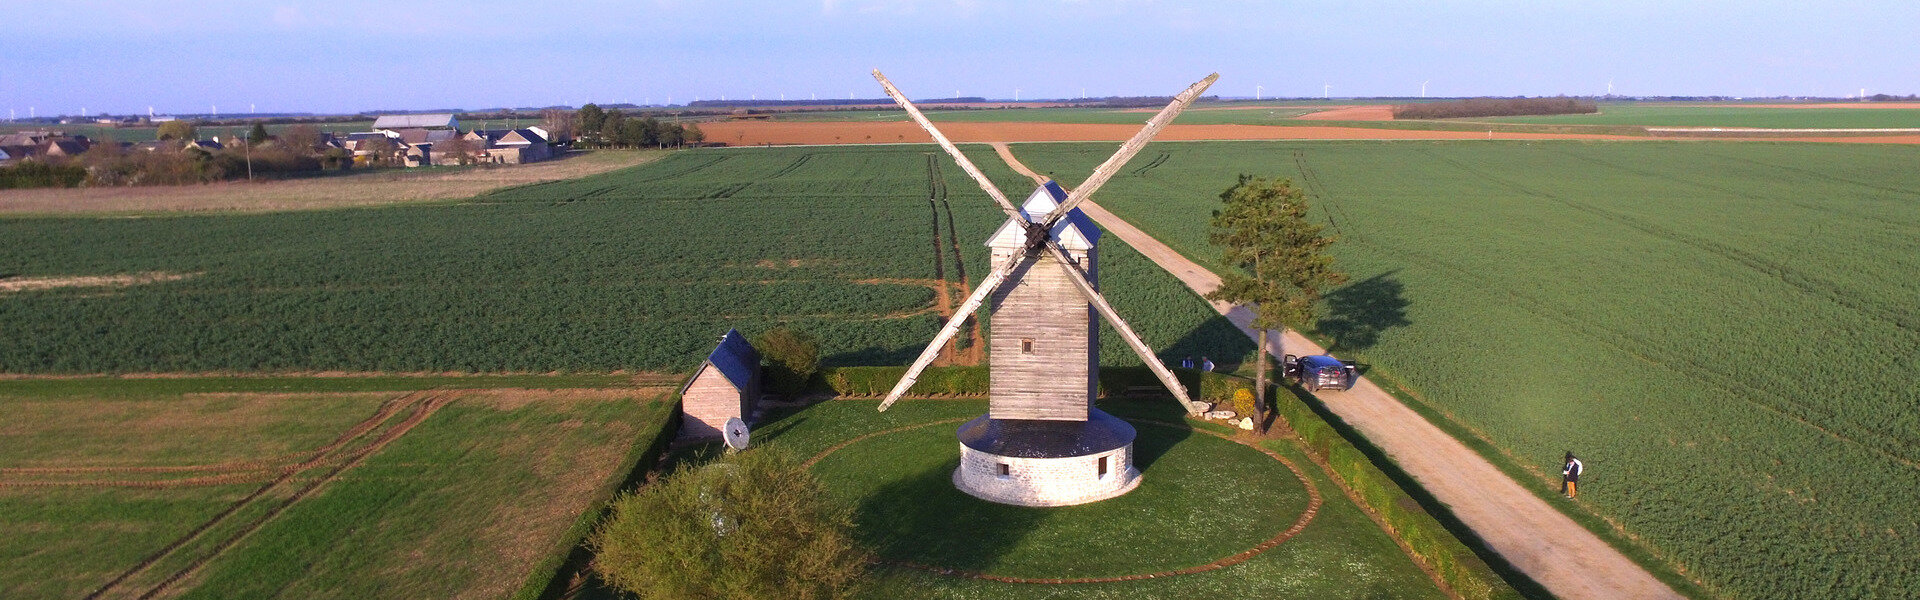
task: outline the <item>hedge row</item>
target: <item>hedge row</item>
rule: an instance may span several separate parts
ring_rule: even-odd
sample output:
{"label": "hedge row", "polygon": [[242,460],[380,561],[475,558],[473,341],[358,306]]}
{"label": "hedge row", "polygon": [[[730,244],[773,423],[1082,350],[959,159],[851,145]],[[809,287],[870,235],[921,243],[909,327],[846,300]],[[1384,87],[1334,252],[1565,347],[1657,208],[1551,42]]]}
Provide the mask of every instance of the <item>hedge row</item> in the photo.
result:
{"label": "hedge row", "polygon": [[638,435],[615,473],[620,477],[611,477],[596,490],[589,506],[547,554],[530,572],[520,588],[511,596],[509,600],[535,600],[558,597],[564,590],[569,573],[568,564],[585,565],[589,556],[584,547],[584,541],[602,519],[617,493],[638,483],[667,450],[678,434],[681,397],[676,394],[652,409],[658,413],[661,423],[651,436]]}
{"label": "hedge row", "polygon": [[1388,530],[1402,541],[1410,551],[1460,597],[1469,599],[1520,598],[1521,594],[1501,578],[1484,562],[1399,487],[1398,483],[1372,463],[1369,458],[1307,404],[1307,400],[1295,391],[1292,401],[1275,393],[1277,414],[1298,434],[1310,451],[1326,462],[1335,477],[1384,522]]}
{"label": "hedge row", "polygon": [[1590,100],[1566,97],[1544,97],[1540,98],[1475,98],[1453,101],[1397,105],[1392,108],[1393,119],[1428,119],[1532,115],[1585,114],[1598,112],[1596,103]]}
{"label": "hedge row", "polygon": [[[842,367],[822,369],[810,387],[813,391],[827,391],[839,396],[879,396],[888,393],[904,374],[906,367]],[[908,391],[908,395],[987,396],[990,389],[989,368],[985,366],[966,367],[928,367]],[[1185,369],[1172,369],[1196,399],[1212,403],[1228,403],[1236,389],[1251,389],[1251,383],[1241,378],[1216,373]],[[1102,396],[1119,396],[1134,388],[1163,389],[1162,382],[1146,367],[1103,367],[1099,373],[1099,391]]]}

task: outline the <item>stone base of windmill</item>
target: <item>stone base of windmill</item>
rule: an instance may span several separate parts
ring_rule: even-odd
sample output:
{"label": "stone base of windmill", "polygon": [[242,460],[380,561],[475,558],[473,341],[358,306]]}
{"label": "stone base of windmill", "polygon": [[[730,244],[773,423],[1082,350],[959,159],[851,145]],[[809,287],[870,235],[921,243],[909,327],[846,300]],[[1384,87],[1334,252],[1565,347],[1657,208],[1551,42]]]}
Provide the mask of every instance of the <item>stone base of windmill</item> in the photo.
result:
{"label": "stone base of windmill", "polygon": [[1051,507],[1084,504],[1120,496],[1138,487],[1142,477],[1132,460],[1136,430],[1124,421],[1095,409],[1087,421],[1002,420],[983,416],[963,424],[958,431],[961,455],[960,464],[952,475],[956,488],[980,499],[1003,504],[1034,507]]}

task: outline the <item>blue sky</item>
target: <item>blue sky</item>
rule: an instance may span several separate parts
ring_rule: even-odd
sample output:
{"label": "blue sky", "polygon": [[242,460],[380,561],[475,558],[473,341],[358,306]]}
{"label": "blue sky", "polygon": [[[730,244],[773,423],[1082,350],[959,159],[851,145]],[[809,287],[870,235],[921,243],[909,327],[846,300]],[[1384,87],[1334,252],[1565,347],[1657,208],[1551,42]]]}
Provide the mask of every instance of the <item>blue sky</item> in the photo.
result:
{"label": "blue sky", "polygon": [[1062,97],[1170,94],[1213,70],[1223,75],[1212,94],[1319,96],[1327,84],[1333,96],[1417,95],[1424,80],[1432,96],[1600,94],[1611,80],[1617,93],[1632,95],[1842,95],[1920,93],[1920,2],[1553,0],[1441,2],[1320,1],[1261,2],[902,0],[505,2],[421,0],[294,2],[219,0],[184,1],[0,0],[7,32],[0,36],[0,104],[24,117],[31,106],[40,114],[179,112],[292,112],[454,108],[735,98],[880,97],[867,71],[880,67],[911,96]]}

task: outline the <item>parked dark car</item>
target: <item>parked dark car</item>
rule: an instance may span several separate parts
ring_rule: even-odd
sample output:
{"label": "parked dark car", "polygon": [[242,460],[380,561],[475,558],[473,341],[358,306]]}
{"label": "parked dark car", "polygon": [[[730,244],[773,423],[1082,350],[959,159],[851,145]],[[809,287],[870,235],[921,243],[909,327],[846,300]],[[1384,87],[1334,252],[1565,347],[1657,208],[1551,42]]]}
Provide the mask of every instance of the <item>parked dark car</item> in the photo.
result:
{"label": "parked dark car", "polygon": [[1297,356],[1289,354],[1283,358],[1284,377],[1296,382],[1307,390],[1316,392],[1324,389],[1343,390],[1351,389],[1357,383],[1357,372],[1355,366],[1326,355]]}

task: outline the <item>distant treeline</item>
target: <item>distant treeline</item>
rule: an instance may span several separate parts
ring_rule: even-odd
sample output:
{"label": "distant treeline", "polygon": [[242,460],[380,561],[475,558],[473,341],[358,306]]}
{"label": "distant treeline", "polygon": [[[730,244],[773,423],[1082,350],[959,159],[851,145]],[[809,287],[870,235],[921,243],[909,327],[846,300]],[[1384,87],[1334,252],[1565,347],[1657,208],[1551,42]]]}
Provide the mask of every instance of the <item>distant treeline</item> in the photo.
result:
{"label": "distant treeline", "polygon": [[[884,98],[845,99],[771,100],[697,100],[686,104],[691,108],[772,107],[805,106],[834,106],[892,104],[892,99]],[[981,97],[957,97],[938,99],[916,100],[916,103],[928,104],[951,103],[983,103],[988,101]]]}
{"label": "distant treeline", "polygon": [[630,116],[620,111],[608,111],[590,103],[571,113],[563,111],[550,111],[546,122],[551,131],[575,138],[579,146],[594,148],[672,148],[687,145],[700,145],[705,139],[705,135],[696,124],[661,120],[650,114]]}
{"label": "distant treeline", "polygon": [[1592,100],[1568,97],[1523,98],[1475,98],[1453,101],[1396,105],[1392,110],[1394,119],[1431,119],[1535,115],[1580,114],[1599,112],[1596,103]]}

